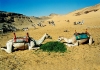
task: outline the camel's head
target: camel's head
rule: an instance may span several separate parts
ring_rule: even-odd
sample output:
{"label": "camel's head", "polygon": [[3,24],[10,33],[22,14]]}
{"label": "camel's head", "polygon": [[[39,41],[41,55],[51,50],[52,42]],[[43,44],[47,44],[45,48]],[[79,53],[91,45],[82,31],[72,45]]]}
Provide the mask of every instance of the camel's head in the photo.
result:
{"label": "camel's head", "polygon": [[61,41],[65,38],[63,36],[59,36],[58,41]]}
{"label": "camel's head", "polygon": [[48,39],[46,38],[51,39],[53,38],[48,34],[46,32],[46,34],[45,38]]}

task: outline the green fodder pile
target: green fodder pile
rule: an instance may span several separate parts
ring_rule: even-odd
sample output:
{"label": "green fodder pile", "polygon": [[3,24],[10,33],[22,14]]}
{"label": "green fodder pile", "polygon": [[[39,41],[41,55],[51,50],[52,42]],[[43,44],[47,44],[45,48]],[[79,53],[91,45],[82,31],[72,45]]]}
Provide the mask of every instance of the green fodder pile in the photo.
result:
{"label": "green fodder pile", "polygon": [[44,50],[42,51],[53,52],[59,52],[63,53],[67,51],[67,50],[66,46],[62,43],[57,41],[51,41],[46,43],[42,45],[41,45],[40,49]]}

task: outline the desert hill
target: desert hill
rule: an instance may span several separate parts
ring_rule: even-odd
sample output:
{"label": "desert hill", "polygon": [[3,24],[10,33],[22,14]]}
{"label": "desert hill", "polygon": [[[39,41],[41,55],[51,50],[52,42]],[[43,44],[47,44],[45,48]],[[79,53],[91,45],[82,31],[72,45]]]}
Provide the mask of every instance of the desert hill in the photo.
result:
{"label": "desert hill", "polygon": [[[33,23],[37,23],[41,21],[47,21],[51,20],[58,21],[63,20],[61,21],[65,20],[65,21],[69,20],[73,22],[76,20],[77,21],[79,21],[83,19],[83,20],[91,18],[90,19],[96,18],[94,17],[98,17],[99,19],[100,15],[99,16],[100,8],[100,4],[96,4],[98,5],[88,7],[78,10],[75,11],[65,15],[61,15],[53,13],[52,13],[48,16],[34,17],[36,16],[27,16],[22,14],[9,12],[1,11],[0,12],[0,17],[1,15],[0,19],[0,23],[11,23],[16,26],[18,27],[21,26],[19,27],[23,26],[21,27],[29,26],[29,28],[32,24]],[[72,18],[70,20],[70,17],[74,17]]]}
{"label": "desert hill", "polygon": [[[37,40],[41,38],[44,33],[48,33],[51,37],[52,35],[52,39],[47,39],[41,44],[43,44],[50,41],[57,41],[57,40],[59,36],[63,36],[67,38],[73,37],[72,36],[76,29],[77,32],[83,32],[87,29],[89,33],[90,33],[93,38],[94,42],[92,45],[84,44],[78,46],[72,47],[70,47],[66,46],[67,50],[67,52],[63,53],[59,53],[51,52],[51,53],[40,51],[42,50],[21,50],[15,51],[12,53],[8,54],[4,51],[0,50],[0,69],[3,70],[100,70],[100,4],[96,4],[98,5],[92,6],[78,10],[77,10],[65,15],[57,15],[53,14],[50,16],[42,16],[42,18],[40,17],[35,17],[33,16],[29,17],[22,15],[19,16],[23,16],[28,18],[14,18],[14,22],[13,23],[20,28],[21,27],[29,27],[29,30],[27,31],[20,31],[15,32],[16,34],[16,36],[26,36],[26,33],[28,32],[31,37]],[[6,42],[14,37],[13,33],[11,32],[3,35],[0,34],[0,47],[2,47],[6,46]],[[42,20],[43,22],[46,26],[44,27],[37,27],[37,29],[30,27],[31,22],[27,21],[30,20],[35,23]],[[74,21],[75,22],[81,21],[84,20],[84,24],[80,25],[74,25]],[[55,24],[55,26],[49,25],[48,22],[53,20]],[[79,15],[75,14],[78,13],[79,13]],[[22,22],[23,20],[23,24]],[[62,42],[64,42],[63,40]],[[21,24],[23,25],[20,25]]]}
{"label": "desert hill", "polygon": [[32,23],[36,23],[40,21],[47,20],[45,19],[50,19],[50,17],[48,16],[37,17],[33,16],[27,16],[22,14],[10,12],[2,11],[0,11],[0,24],[6,23],[15,25],[15,26],[19,27],[23,26],[21,27],[25,27],[29,25],[30,25],[31,27]]}
{"label": "desert hill", "polygon": [[77,16],[84,14],[87,14],[93,12],[98,12],[96,11],[100,10],[100,4],[96,4],[98,5],[92,6],[85,8],[82,9],[77,11],[78,12],[73,15]]}

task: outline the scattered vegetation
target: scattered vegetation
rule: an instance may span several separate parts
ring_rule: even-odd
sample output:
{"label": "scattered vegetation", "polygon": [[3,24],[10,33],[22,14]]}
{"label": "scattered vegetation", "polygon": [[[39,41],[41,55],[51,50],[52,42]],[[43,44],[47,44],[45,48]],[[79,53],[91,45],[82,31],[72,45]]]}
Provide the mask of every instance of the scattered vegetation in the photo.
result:
{"label": "scattered vegetation", "polygon": [[75,16],[80,16],[81,14],[82,13],[79,12],[75,13]]}
{"label": "scattered vegetation", "polygon": [[40,49],[44,50],[42,51],[53,52],[59,52],[63,53],[66,52],[67,48],[66,47],[63,43],[56,41],[52,41],[48,42],[40,46]]}
{"label": "scattered vegetation", "polygon": [[94,11],[95,12],[99,10],[100,9],[95,9],[87,11],[83,12],[86,14],[87,14]]}
{"label": "scattered vegetation", "polygon": [[83,14],[87,14],[91,12],[95,12],[99,10],[100,9],[89,9],[75,13],[75,16],[79,16]]}

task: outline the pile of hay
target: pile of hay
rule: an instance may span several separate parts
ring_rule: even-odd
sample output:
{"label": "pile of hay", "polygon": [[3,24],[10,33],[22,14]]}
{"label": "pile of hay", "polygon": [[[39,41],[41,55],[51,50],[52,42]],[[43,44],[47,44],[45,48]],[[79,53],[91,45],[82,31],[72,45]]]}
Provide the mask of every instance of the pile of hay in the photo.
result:
{"label": "pile of hay", "polygon": [[52,41],[48,42],[40,46],[40,49],[44,50],[42,51],[53,52],[62,52],[62,53],[66,52],[67,48],[66,47],[63,43],[56,41]]}

